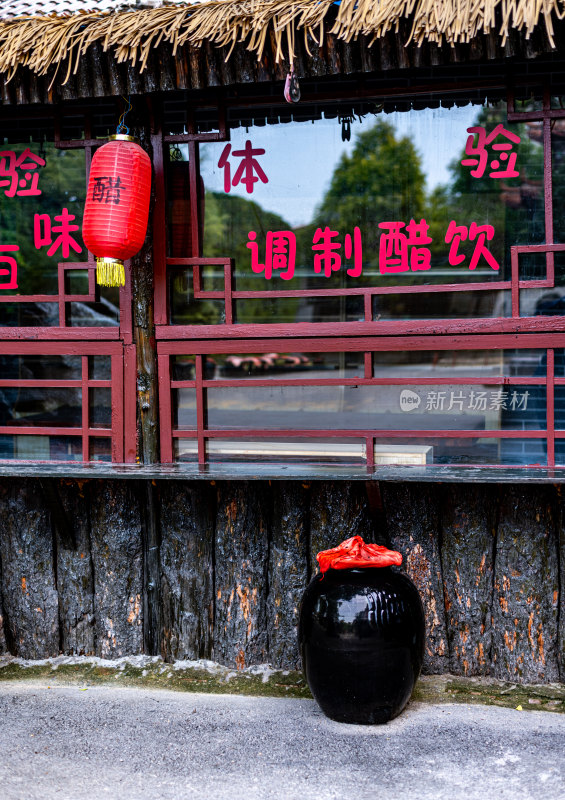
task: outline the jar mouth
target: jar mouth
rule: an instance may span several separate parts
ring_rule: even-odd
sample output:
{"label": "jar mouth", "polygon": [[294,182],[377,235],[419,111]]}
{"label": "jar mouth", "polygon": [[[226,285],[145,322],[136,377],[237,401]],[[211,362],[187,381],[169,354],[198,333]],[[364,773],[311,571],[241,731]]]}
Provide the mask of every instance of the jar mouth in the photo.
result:
{"label": "jar mouth", "polygon": [[325,573],[320,572],[316,574],[323,575],[329,573],[335,575],[339,575],[340,573],[361,575],[368,572],[379,572],[391,569],[393,565],[380,566],[368,565],[365,567],[355,567],[339,568],[329,567]]}

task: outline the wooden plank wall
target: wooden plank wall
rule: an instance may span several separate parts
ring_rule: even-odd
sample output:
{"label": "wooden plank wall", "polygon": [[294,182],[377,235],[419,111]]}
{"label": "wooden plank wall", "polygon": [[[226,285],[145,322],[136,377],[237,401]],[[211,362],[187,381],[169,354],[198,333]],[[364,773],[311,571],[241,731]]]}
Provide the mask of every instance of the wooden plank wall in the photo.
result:
{"label": "wooden plank wall", "polygon": [[[405,567],[418,586],[425,606],[428,627],[425,672],[493,676],[517,682],[551,682],[565,679],[565,522],[560,488],[551,486],[465,485],[344,482],[265,482],[161,481],[150,485],[138,480],[53,480],[6,479],[0,487],[0,650],[31,660],[60,654],[94,654],[108,659],[143,652],[159,653],[167,660],[209,658],[237,668],[267,662],[282,668],[300,668],[295,632],[302,592],[315,567],[315,553],[355,534],[402,551]],[[154,586],[155,552],[147,569],[147,497],[157,508],[159,584]],[[72,536],[62,530],[61,506],[65,510]]]}

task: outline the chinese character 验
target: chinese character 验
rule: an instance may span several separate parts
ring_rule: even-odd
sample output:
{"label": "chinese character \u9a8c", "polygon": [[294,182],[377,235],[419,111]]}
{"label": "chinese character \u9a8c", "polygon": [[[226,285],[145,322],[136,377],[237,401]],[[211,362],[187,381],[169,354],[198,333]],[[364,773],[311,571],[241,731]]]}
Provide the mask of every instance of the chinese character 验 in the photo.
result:
{"label": "chinese character \u9a8c", "polygon": [[[511,152],[513,144],[517,144],[521,141],[521,137],[505,129],[502,124],[498,124],[488,136],[484,127],[478,126],[471,127],[466,130],[470,135],[467,140],[465,151],[467,156],[473,156],[473,158],[466,158],[461,161],[462,166],[476,167],[469,173],[476,178],[482,178],[485,172],[490,157],[487,149],[488,145],[494,152],[490,166],[492,171],[487,174],[492,178],[508,178],[517,177],[519,173],[516,168],[517,153]],[[494,140],[500,136],[506,137],[510,142],[493,144]],[[477,145],[474,144],[474,134],[478,134]]]}
{"label": "chinese character \u9a8c", "polygon": [[34,153],[27,147],[19,157],[14,151],[0,151],[0,189],[4,189],[5,197],[24,196],[37,196],[42,194],[38,188],[39,172],[37,171],[39,167],[44,167],[46,163],[44,159]]}

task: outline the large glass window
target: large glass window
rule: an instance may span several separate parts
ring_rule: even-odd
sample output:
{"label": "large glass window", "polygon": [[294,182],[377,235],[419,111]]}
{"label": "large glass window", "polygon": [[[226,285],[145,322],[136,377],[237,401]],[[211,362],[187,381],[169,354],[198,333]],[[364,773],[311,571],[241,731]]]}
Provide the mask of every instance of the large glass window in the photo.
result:
{"label": "large glass window", "polygon": [[[28,126],[10,131],[0,141],[0,326],[17,327],[100,327],[117,326],[119,322],[119,292],[115,289],[96,287],[89,277],[86,265],[88,254],[81,237],[82,218],[86,187],[86,161],[84,148],[63,149],[55,144],[52,119],[36,120],[32,131]],[[64,300],[64,311],[59,305]]]}
{"label": "large glass window", "polygon": [[161,373],[171,382],[170,411],[163,415],[165,460],[245,460],[412,464],[551,465],[565,463],[561,382],[565,382],[559,336],[534,343],[528,332],[556,330],[554,317],[561,316],[565,257],[556,209],[562,192],[559,99],[542,102],[541,92],[528,86],[507,100],[475,94],[468,104],[430,97],[425,101],[302,104],[298,107],[228,107],[229,141],[205,141],[198,147],[170,142],[169,203],[170,331],[162,336],[173,341],[175,324],[200,341],[198,348],[171,341],[160,344]]}
{"label": "large glass window", "polygon": [[[201,255],[208,259],[234,258],[229,304],[216,293],[226,292],[224,264],[203,264],[198,286],[194,286],[191,267],[177,272],[172,289],[171,322],[183,324],[234,324],[361,321],[390,321],[508,317],[516,314],[512,299],[512,247],[542,245],[547,241],[544,184],[543,121],[509,122],[506,101],[484,102],[453,107],[415,108],[387,113],[380,104],[363,105],[364,116],[340,111],[340,106],[306,107],[292,114],[286,109],[230,110],[230,141],[205,143],[199,148],[203,218]],[[178,193],[184,175],[188,187],[188,145],[171,145],[170,255],[189,254],[191,244],[189,219],[181,211],[187,208],[187,191]],[[522,278],[540,277],[545,270],[546,253],[518,256]],[[535,314],[540,291],[531,287],[520,292],[521,316]],[[297,289],[307,294],[292,296]]]}

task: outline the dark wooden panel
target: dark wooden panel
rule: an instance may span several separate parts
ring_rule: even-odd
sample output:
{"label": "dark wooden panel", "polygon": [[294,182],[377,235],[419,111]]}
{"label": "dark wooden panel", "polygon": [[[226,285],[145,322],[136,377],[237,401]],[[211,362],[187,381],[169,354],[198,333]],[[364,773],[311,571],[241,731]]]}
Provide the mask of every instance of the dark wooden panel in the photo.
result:
{"label": "dark wooden panel", "polygon": [[459,675],[485,675],[489,673],[492,636],[492,621],[493,569],[497,492],[496,487],[482,486],[446,487],[441,521],[442,541],[441,550],[450,672]]}
{"label": "dark wooden panel", "polygon": [[558,512],[555,492],[552,487],[512,487],[501,490],[500,512],[494,569],[493,628],[493,669],[495,677],[523,682],[542,682],[558,680],[557,647],[559,589],[556,518]]}
{"label": "dark wooden panel", "polygon": [[309,490],[301,483],[273,483],[273,509],[268,578],[269,591],[267,605],[269,661],[274,667],[285,669],[300,669],[300,662],[297,641],[297,628],[301,599],[308,580],[308,550],[307,545],[309,521]]}
{"label": "dark wooden panel", "polygon": [[388,534],[391,547],[403,554],[403,567],[418,588],[424,605],[426,621],[426,644],[423,671],[429,674],[447,672],[449,667],[449,655],[446,630],[443,585],[439,547],[439,521],[437,487],[430,487],[420,484],[409,485],[397,484],[380,484],[387,520]]}
{"label": "dark wooden panel", "polygon": [[168,44],[162,44],[160,52],[159,75],[159,91],[169,91],[176,88],[176,74],[174,60],[172,54],[172,46]]}
{"label": "dark wooden panel", "polygon": [[190,85],[192,89],[201,89],[206,87],[202,73],[205,67],[201,62],[201,58],[200,57],[202,53],[201,49],[190,46],[188,48],[188,56],[190,72]]}
{"label": "dark wooden panel", "polygon": [[316,558],[317,553],[337,546],[344,540],[359,534],[368,542],[379,542],[378,532],[373,530],[369,510],[367,495],[364,483],[335,481],[337,482],[316,482],[312,484],[310,544],[310,563],[311,573],[315,574],[318,570]]}
{"label": "dark wooden panel", "polygon": [[[161,78],[160,74],[161,70],[161,47],[158,54],[154,48],[150,50],[147,58],[146,67],[140,75],[144,93],[153,93],[159,90],[160,86]],[[163,42],[163,47],[168,48],[171,46]],[[136,65],[136,68],[139,73],[139,65]]]}
{"label": "dark wooden panel", "polygon": [[219,53],[217,48],[208,42],[206,42],[204,46],[205,59],[206,63],[207,85],[210,87],[222,86],[221,71],[221,66],[219,63]]}
{"label": "dark wooden panel", "polygon": [[104,65],[105,57],[100,43],[97,43],[89,48],[82,61],[80,68],[90,69],[93,83],[93,92],[95,97],[103,97],[113,93],[110,90],[109,70],[104,69]]}
{"label": "dark wooden panel", "polygon": [[160,488],[161,562],[161,586],[162,654],[165,660],[211,658],[213,637],[213,548],[214,544],[213,515],[215,500],[215,490],[206,483],[190,483],[173,481],[162,484]]}
{"label": "dark wooden panel", "polygon": [[270,490],[268,483],[250,482],[226,482],[219,484],[215,539],[215,598],[214,659],[221,663],[242,668],[251,664],[265,663],[267,659],[267,632],[266,609],[268,553],[268,528],[266,508]]}
{"label": "dark wooden panel", "polygon": [[111,88],[111,94],[121,96],[127,94],[127,66],[124,64],[118,64],[116,60],[111,57],[107,57],[108,81]]}
{"label": "dark wooden panel", "polygon": [[128,61],[126,66],[127,84],[127,94],[141,95],[144,90],[144,85],[143,81],[144,77],[139,71],[139,67],[135,67]]}
{"label": "dark wooden panel", "polygon": [[53,538],[50,518],[38,481],[32,479],[4,480],[0,487],[0,558],[2,563],[3,603],[7,638],[13,654],[25,658],[44,658],[59,654],[59,633],[58,604],[53,553]]}
{"label": "dark wooden panel", "polygon": [[124,655],[141,653],[143,649],[143,618],[142,610],[143,570],[141,526],[137,489],[136,485],[128,482],[115,481],[111,482],[91,481],[91,541],[94,576],[94,603],[96,646],[96,655],[107,658],[116,658]]}
{"label": "dark wooden panel", "polygon": [[57,488],[65,512],[73,531],[76,547],[71,547],[58,536],[57,541],[57,586],[59,597],[59,606],[62,653],[87,655],[95,653],[94,618],[94,584],[90,549],[89,482],[59,481]]}
{"label": "dark wooden panel", "polygon": [[176,79],[176,87],[179,89],[186,89],[190,88],[190,68],[188,58],[188,49],[185,47],[178,49],[175,59]]}

